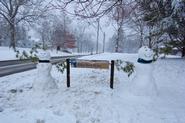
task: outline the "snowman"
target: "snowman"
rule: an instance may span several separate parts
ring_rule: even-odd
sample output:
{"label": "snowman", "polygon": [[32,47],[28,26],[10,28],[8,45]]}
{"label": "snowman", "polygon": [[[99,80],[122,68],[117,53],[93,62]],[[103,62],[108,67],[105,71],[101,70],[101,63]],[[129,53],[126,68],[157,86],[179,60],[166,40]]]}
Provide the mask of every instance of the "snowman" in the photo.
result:
{"label": "snowman", "polygon": [[138,52],[138,60],[136,64],[135,63],[136,70],[136,74],[132,81],[132,83],[130,89],[131,93],[135,94],[133,95],[144,96],[149,96],[156,95],[157,93],[156,85],[155,80],[152,73],[153,69],[153,65],[152,63],[154,54],[152,50],[146,46],[144,46],[140,48]]}
{"label": "snowman", "polygon": [[34,89],[38,90],[42,90],[40,91],[44,90],[53,89],[57,88],[57,86],[55,82],[50,73],[52,68],[52,64],[50,63],[50,59],[51,57],[49,52],[40,50],[38,54],[39,62],[37,65],[37,73],[34,83]]}

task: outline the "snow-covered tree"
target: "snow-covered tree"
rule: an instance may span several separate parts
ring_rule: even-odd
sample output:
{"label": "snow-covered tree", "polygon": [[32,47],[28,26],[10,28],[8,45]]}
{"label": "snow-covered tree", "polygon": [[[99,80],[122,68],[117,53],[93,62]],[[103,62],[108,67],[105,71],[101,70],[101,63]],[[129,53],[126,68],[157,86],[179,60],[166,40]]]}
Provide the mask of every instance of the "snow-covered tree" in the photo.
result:
{"label": "snow-covered tree", "polygon": [[171,20],[171,25],[166,29],[168,34],[170,38],[170,40],[167,44],[167,45],[172,47],[173,48],[178,48],[180,52],[181,50],[182,56],[183,58],[185,55],[185,0],[181,0],[177,2],[176,2],[174,6],[173,7],[174,9]]}
{"label": "snow-covered tree", "polygon": [[127,21],[128,17],[130,14],[132,10],[132,6],[131,5],[129,6],[127,5],[126,7],[126,2],[124,1],[118,1],[117,5],[113,8],[109,15],[112,18],[110,19],[114,21],[112,22],[117,24],[114,26],[116,34],[115,36],[114,34],[115,40],[114,39],[115,44],[115,48],[114,46],[115,50],[113,51],[117,52],[121,52],[123,51],[122,47],[123,49],[124,32],[123,27],[125,22]]}
{"label": "snow-covered tree", "polygon": [[16,47],[16,27],[19,23],[23,22],[27,22],[30,23],[42,15],[48,8],[44,5],[43,4],[44,0],[0,0],[0,18],[2,18],[7,21],[8,27],[8,31],[10,35],[10,47],[13,47],[14,51]]}
{"label": "snow-covered tree", "polygon": [[0,18],[0,46],[3,45],[8,45],[7,39],[8,37],[8,32],[7,25],[6,21],[2,18]]}
{"label": "snow-covered tree", "polygon": [[83,25],[80,25],[79,27],[78,25],[74,32],[75,38],[76,36],[76,42],[77,40],[76,44],[77,48],[77,52],[93,52],[95,48],[93,47],[95,47],[95,43],[93,42],[92,35],[91,33],[86,32],[85,28],[86,29],[87,28]]}
{"label": "snow-covered tree", "polygon": [[149,41],[148,42],[149,47],[152,47],[159,43],[160,42],[158,42],[160,38],[164,33],[164,31],[161,26],[161,22],[165,19],[170,17],[172,13],[172,9],[173,10],[171,6],[172,0],[137,0],[139,6],[139,10],[143,13],[142,16],[143,21],[147,24],[148,28],[148,36],[145,38]]}
{"label": "snow-covered tree", "polygon": [[140,7],[140,10],[143,14],[143,21],[145,21],[148,27],[149,34],[147,37],[147,38],[149,41],[149,46],[155,45],[161,43],[161,42],[164,43],[167,48],[171,47],[172,48],[177,48],[182,52],[182,56],[185,56],[185,30],[185,5],[185,1],[183,0],[177,0],[179,1],[173,0],[137,0],[138,3]]}
{"label": "snow-covered tree", "polygon": [[[118,38],[123,40],[121,40],[120,39],[118,44],[117,39],[118,37],[116,32],[111,38],[110,38],[108,43],[107,50],[111,52],[123,52],[124,46],[124,42],[122,41],[125,39],[123,35],[125,33],[121,32],[122,33],[118,36],[122,36]],[[116,46],[118,48],[117,51],[115,50]]]}
{"label": "snow-covered tree", "polygon": [[49,45],[51,45],[52,39],[53,24],[53,23],[50,19],[46,19],[42,21],[41,21],[39,26],[37,26],[37,29],[36,29],[40,37],[40,39],[42,43],[42,47],[43,49],[48,48]]}

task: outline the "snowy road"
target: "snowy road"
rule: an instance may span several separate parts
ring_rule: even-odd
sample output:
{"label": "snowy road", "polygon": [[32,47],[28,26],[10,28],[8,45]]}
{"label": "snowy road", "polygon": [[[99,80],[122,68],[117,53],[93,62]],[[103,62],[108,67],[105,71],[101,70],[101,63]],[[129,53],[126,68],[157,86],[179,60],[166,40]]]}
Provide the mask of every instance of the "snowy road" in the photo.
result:
{"label": "snowy road", "polygon": [[[41,92],[35,91],[32,87],[33,81],[39,81],[35,78],[37,70],[33,70],[18,74],[0,78],[0,108],[3,112],[0,112],[0,123],[13,123],[6,120],[12,118],[14,122],[19,120],[19,123],[25,123],[25,119],[29,123],[35,123],[33,118],[45,119],[48,123],[52,123],[52,119],[58,119],[58,117],[65,119],[64,117],[66,113],[69,114],[67,119],[74,119],[70,122],[79,123],[184,123],[185,121],[185,73],[185,61],[182,59],[167,59],[161,60],[161,59],[154,63],[154,68],[153,72],[158,89],[158,96],[154,97],[140,96],[136,96],[129,92],[129,88],[133,75],[129,79],[126,74],[119,71],[115,71],[115,86],[113,91],[109,87],[109,78],[110,70],[89,69],[73,68],[71,70],[71,88],[66,88],[66,74],[62,74],[53,67],[52,71],[52,75],[56,80],[59,87],[57,90],[49,90],[45,92]],[[136,55],[120,54],[98,54],[100,55],[83,57],[82,59],[95,59],[104,60],[121,59],[133,61],[137,59]],[[33,115],[38,113],[37,117]],[[12,90],[17,90],[16,92]],[[51,117],[51,119],[47,118]]]}
{"label": "snowy road", "polygon": [[[27,59],[28,60],[24,59],[26,60],[14,60],[0,61],[0,77],[1,77],[17,73],[26,71],[31,70],[36,68],[36,63],[33,63],[31,60]],[[66,60],[68,58],[76,58],[84,56],[87,56],[85,55],[75,55],[71,56],[67,56],[53,57],[51,59],[51,63],[54,64],[55,64],[62,61]]]}
{"label": "snowy road", "polygon": [[36,68],[36,64],[34,63],[25,63],[23,64],[13,65],[0,67],[0,77],[1,77],[13,74],[26,71],[31,70]]}

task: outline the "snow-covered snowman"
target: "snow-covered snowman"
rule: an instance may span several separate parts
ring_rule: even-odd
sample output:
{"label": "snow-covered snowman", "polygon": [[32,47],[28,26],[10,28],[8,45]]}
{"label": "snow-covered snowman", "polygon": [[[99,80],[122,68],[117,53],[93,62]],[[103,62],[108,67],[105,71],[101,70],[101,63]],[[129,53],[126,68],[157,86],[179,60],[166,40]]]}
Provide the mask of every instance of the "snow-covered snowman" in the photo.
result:
{"label": "snow-covered snowman", "polygon": [[138,52],[138,60],[136,64],[135,65],[136,70],[136,74],[132,81],[132,83],[130,89],[131,93],[135,94],[133,95],[144,96],[153,96],[157,95],[157,89],[154,77],[153,76],[153,66],[152,62],[153,60],[153,56],[154,54],[152,50],[146,46],[144,46],[140,48]]}
{"label": "snow-covered snowman", "polygon": [[53,89],[57,88],[57,84],[56,84],[54,79],[52,77],[50,73],[52,68],[52,64],[50,62],[51,57],[49,52],[42,50],[40,50],[38,54],[37,53],[39,59],[39,63],[37,65],[37,74],[35,79],[34,84],[33,86],[35,90],[42,90],[40,91],[44,90]]}

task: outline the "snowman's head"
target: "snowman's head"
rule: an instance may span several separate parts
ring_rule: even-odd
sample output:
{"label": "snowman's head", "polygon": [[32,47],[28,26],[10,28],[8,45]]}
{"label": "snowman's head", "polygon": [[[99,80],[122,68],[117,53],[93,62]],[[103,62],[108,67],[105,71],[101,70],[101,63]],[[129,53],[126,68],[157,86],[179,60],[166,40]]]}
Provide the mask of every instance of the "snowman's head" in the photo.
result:
{"label": "snowman's head", "polygon": [[48,60],[49,61],[51,57],[49,52],[41,50],[40,50],[38,54],[39,61],[40,60]]}
{"label": "snowman's head", "polygon": [[153,50],[152,50],[146,46],[144,46],[140,48],[138,52],[138,58],[141,59],[148,61],[153,60],[153,54],[154,56]]}

